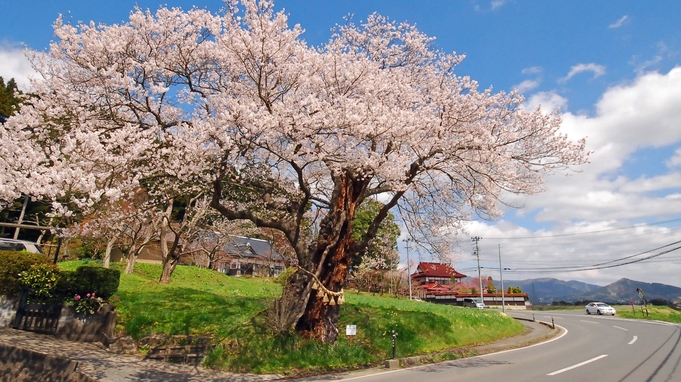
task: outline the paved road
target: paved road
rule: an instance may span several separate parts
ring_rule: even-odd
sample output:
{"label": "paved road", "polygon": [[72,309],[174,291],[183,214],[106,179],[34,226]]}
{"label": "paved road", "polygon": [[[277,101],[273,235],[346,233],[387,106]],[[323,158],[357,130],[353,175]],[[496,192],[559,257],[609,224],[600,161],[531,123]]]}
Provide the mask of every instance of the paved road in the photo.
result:
{"label": "paved road", "polygon": [[429,382],[452,381],[493,381],[516,382],[539,381],[564,382],[585,381],[614,382],[681,382],[681,326],[673,324],[620,319],[616,317],[586,316],[583,312],[566,313],[556,312],[537,312],[517,313],[512,315],[530,318],[535,315],[538,320],[554,322],[567,330],[562,335],[543,343],[519,349],[494,353],[481,356],[404,369],[369,373],[352,373],[341,376],[329,376],[305,379],[309,381],[348,380],[405,382],[410,381]]}
{"label": "paved road", "polygon": [[[555,323],[566,330],[554,331],[535,322],[526,322],[528,329],[525,335],[496,342],[476,349],[487,355],[403,369],[387,370],[378,368],[350,373],[312,377],[300,380],[311,381],[350,380],[401,382],[406,381],[433,382],[457,380],[500,380],[506,382],[547,381],[561,381],[676,382],[681,381],[681,325],[620,319],[616,317],[587,316],[581,312],[512,312],[514,316]],[[78,362],[77,370],[97,380],[118,382],[129,381],[257,381],[277,379],[276,375],[251,375],[224,373],[188,366],[170,364],[110,353],[96,345],[57,340],[52,337],[0,327],[0,343],[68,358]],[[507,350],[520,345],[526,346],[515,350]],[[558,335],[546,341],[540,342],[557,333]]]}

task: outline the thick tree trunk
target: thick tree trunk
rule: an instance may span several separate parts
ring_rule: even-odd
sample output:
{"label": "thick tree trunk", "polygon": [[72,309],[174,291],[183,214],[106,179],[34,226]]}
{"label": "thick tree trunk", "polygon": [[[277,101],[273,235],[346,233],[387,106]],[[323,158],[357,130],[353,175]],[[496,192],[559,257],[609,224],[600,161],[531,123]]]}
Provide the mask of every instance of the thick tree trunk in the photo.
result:
{"label": "thick tree trunk", "polygon": [[[296,324],[296,331],[307,336],[316,338],[324,342],[333,343],[337,340],[339,332],[337,325],[340,313],[340,306],[337,300],[331,296],[327,296],[330,301],[325,301],[324,292],[321,288],[316,290],[311,290],[305,311]],[[337,247],[330,249],[327,260],[317,266],[322,269],[319,279],[326,289],[335,292],[340,291],[347,277],[351,260],[351,254],[349,246],[352,240],[348,234],[347,238],[341,239]]]}
{"label": "thick tree trunk", "polygon": [[281,301],[295,304],[289,312],[302,312],[295,324],[296,331],[307,337],[315,338],[324,342],[333,343],[337,340],[339,331],[337,327],[340,311],[339,298],[331,295],[326,291],[339,292],[345,283],[354,254],[351,223],[358,203],[365,189],[367,180],[354,180],[346,174],[341,174],[334,179],[336,183],[330,212],[322,222],[312,251],[311,264],[300,264],[303,268],[316,276],[323,286],[316,290],[311,288],[314,278],[310,275],[300,271],[290,279]]}
{"label": "thick tree trunk", "polygon": [[107,241],[107,244],[103,261],[103,267],[105,268],[109,268],[110,266],[111,253],[116,242],[116,238],[112,238]]}
{"label": "thick tree trunk", "polygon": [[300,270],[289,277],[287,284],[284,287],[281,298],[275,301],[272,307],[272,324],[279,332],[284,333],[288,332],[295,327],[296,323],[305,312],[307,301],[310,296],[312,276]]}
{"label": "thick tree trunk", "polygon": [[179,257],[172,255],[164,259],[163,266],[163,270],[159,282],[160,283],[168,284],[175,269],[179,261]]}
{"label": "thick tree trunk", "polygon": [[136,257],[136,252],[132,252],[134,253],[129,253],[127,260],[127,266],[126,264],[125,274],[133,274]]}
{"label": "thick tree trunk", "polygon": [[134,244],[129,248],[128,252],[126,269],[125,270],[125,274],[133,274],[134,270],[134,266],[138,255],[142,250],[146,244],[146,243],[142,245],[137,246],[139,245]]}

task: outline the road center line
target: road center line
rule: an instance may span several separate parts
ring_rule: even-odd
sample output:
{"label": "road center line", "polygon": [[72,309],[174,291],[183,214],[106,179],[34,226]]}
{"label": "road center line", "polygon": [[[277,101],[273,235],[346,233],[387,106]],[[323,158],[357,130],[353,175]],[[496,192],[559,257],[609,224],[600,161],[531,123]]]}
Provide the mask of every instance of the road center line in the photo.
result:
{"label": "road center line", "polygon": [[600,324],[599,322],[591,321],[583,320],[579,320],[582,322],[594,324]]}
{"label": "road center line", "polygon": [[582,366],[608,356],[609,355],[601,355],[599,356],[591,359],[580,363],[560,370],[548,374],[546,375],[551,376],[559,374]]}
{"label": "road center line", "polygon": [[628,329],[617,326],[613,326],[613,327],[624,331],[628,331]]}
{"label": "road center line", "polygon": [[637,340],[637,336],[633,336],[633,339],[627,344],[630,345],[636,342]]}

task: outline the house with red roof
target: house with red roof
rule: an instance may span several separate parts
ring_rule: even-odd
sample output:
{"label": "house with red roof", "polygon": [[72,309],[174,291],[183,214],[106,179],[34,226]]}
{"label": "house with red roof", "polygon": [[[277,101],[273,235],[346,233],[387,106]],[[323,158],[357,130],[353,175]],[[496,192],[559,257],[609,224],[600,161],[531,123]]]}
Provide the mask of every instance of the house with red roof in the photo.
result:
{"label": "house with red roof", "polygon": [[[414,292],[417,297],[422,300],[434,303],[462,306],[464,298],[480,298],[480,294],[463,293],[457,290],[458,284],[467,276],[455,270],[453,266],[447,264],[427,262],[420,262],[415,272],[411,275],[412,285],[415,285]],[[500,308],[503,304],[505,308],[512,309],[526,309],[530,306],[528,294],[522,293],[489,293],[483,290],[483,301],[489,307]]]}
{"label": "house with red roof", "polygon": [[452,285],[459,282],[467,276],[455,270],[453,266],[446,264],[430,262],[420,262],[415,271],[411,276],[412,284],[423,286],[429,284],[436,283],[441,286],[448,285]]}

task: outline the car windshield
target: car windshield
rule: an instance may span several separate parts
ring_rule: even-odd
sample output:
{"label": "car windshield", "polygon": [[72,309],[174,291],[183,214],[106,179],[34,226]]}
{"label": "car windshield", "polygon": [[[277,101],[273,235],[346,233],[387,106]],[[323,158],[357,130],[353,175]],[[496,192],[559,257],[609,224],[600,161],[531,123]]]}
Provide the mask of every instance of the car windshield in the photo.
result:
{"label": "car windshield", "polygon": [[609,307],[609,305],[602,303],[596,304],[598,307]]}

